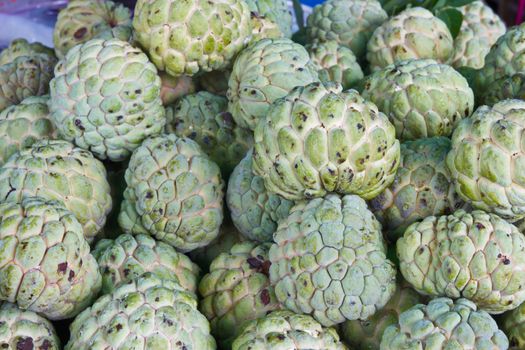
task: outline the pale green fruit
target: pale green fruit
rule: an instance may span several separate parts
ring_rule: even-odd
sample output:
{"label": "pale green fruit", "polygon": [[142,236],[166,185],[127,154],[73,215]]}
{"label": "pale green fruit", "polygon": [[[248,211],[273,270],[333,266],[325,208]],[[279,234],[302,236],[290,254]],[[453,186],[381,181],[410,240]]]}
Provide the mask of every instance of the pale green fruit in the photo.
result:
{"label": "pale green fruit", "polygon": [[200,73],[226,69],[230,67],[235,57],[243,48],[251,33],[250,12],[247,3],[241,0],[199,0],[191,1],[169,0],[138,0],[136,4],[133,22],[136,42],[143,48],[157,68],[173,76],[187,75],[191,76]]}
{"label": "pale green fruit", "polygon": [[263,17],[267,20],[274,23],[278,26],[279,30],[285,37],[290,38],[292,35],[292,14],[290,11],[288,4],[286,0],[246,0],[247,3],[251,12],[256,14],[257,17]]}
{"label": "pale green fruit", "polygon": [[252,30],[250,38],[250,43],[254,43],[260,40],[267,38],[271,39],[275,39],[284,37],[278,24],[269,19],[254,12],[251,12],[251,24]]}
{"label": "pale green fruit", "polygon": [[519,307],[513,310],[508,312],[503,315],[501,325],[502,329],[508,337],[510,342],[511,349],[516,350],[525,349],[525,303],[522,303]]}
{"label": "pale green fruit", "polygon": [[38,42],[29,43],[26,39],[20,38],[14,40],[10,42],[9,46],[0,52],[0,65],[4,65],[13,62],[17,57],[24,56],[30,56],[34,54],[45,54],[51,58],[55,60],[55,54],[53,49],[46,46]]}
{"label": "pale green fruit", "polygon": [[349,320],[366,320],[385,306],[396,290],[395,265],[387,259],[385,243],[381,231],[381,226],[367,207],[365,201],[357,196],[344,196],[328,195],[328,196],[298,203],[291,210],[290,215],[279,223],[269,255],[271,263],[270,276],[277,298],[283,306],[292,311],[311,315],[324,326],[331,326]]}
{"label": "pale green fruit", "polygon": [[374,104],[365,100],[354,90],[343,91],[339,84],[329,84],[313,83],[306,86],[294,89],[284,98],[277,100],[270,109],[265,120],[261,121],[255,131],[255,145],[253,159],[253,169],[255,174],[264,178],[267,190],[290,200],[298,200],[325,196],[327,193],[356,194],[366,199],[371,199],[383,191],[394,179],[400,158],[399,143],[395,138],[395,129],[384,114],[380,112]]}
{"label": "pale green fruit", "polygon": [[405,10],[391,18],[376,29],[370,39],[367,45],[367,59],[370,65],[371,70],[375,71],[399,61],[410,59],[422,59],[424,58],[433,59],[440,63],[447,63],[453,53],[453,38],[445,23],[441,20],[433,15],[430,11],[420,7],[414,7]]}
{"label": "pale green fruit", "polygon": [[334,40],[341,45],[351,49],[359,61],[364,61],[367,43],[375,29],[388,19],[387,13],[383,10],[379,1],[375,0],[328,0],[314,7],[312,14],[308,17],[306,30],[309,43],[324,42]]}
{"label": "pale green fruit", "polygon": [[482,104],[490,106],[507,99],[514,99],[525,100],[525,71],[522,73],[517,73],[507,77],[503,77],[491,83],[490,88],[484,90],[479,92],[476,97]]}
{"label": "pale green fruit", "polygon": [[481,309],[493,314],[498,314],[515,308],[525,301],[525,291],[522,286],[525,276],[525,238],[514,225],[508,223],[496,215],[477,210],[468,213],[463,210],[457,210],[454,214],[436,217],[430,216],[408,227],[403,237],[397,241],[397,252],[400,262],[400,269],[405,279],[420,293],[433,297],[444,296],[452,298],[465,298],[471,300]]}
{"label": "pale green fruit", "polygon": [[397,324],[388,327],[383,335],[380,350],[430,349],[441,350],[468,350],[472,349],[481,350],[507,350],[509,345],[508,339],[498,327],[495,321],[488,313],[478,310],[475,304],[465,299],[460,299],[456,301],[446,298],[436,298],[427,305],[419,304],[402,313]]}
{"label": "pale green fruit", "polygon": [[21,203],[5,202],[0,205],[0,300],[17,303],[20,308],[40,313],[49,319],[56,320],[74,317],[91,303],[101,288],[101,278],[96,261],[90,253],[89,245],[83,236],[82,227],[73,214],[57,201],[46,201],[37,197],[25,198]]}

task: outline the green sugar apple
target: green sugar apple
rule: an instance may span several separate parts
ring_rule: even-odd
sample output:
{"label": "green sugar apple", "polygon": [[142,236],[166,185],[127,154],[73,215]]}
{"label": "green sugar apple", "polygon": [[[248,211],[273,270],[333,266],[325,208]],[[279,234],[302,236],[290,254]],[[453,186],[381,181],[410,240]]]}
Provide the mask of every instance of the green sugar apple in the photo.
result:
{"label": "green sugar apple", "polygon": [[477,95],[476,97],[485,105],[491,106],[501,101],[508,99],[514,99],[525,100],[525,71],[522,73],[517,73],[507,77],[507,76],[500,78],[491,83],[490,87]]}
{"label": "green sugar apple", "polygon": [[249,42],[250,44],[255,42],[266,38],[270,39],[274,39],[283,38],[284,36],[280,29],[278,24],[264,16],[259,15],[255,12],[251,12],[250,19],[251,17],[251,24],[252,30]]}
{"label": "green sugar apple", "polygon": [[292,35],[292,15],[290,11],[286,0],[245,0],[248,5],[251,12],[256,14],[257,17],[263,17],[269,21],[275,23],[278,27],[280,32],[286,37],[290,38]]}
{"label": "green sugar apple", "polygon": [[44,54],[48,56],[52,59],[56,59],[55,54],[53,49],[48,47],[44,45],[39,42],[35,42],[29,43],[26,39],[20,38],[14,40],[10,42],[9,46],[0,52],[0,65],[8,64],[14,61],[17,57],[24,56],[31,56],[35,54]]}
{"label": "green sugar apple", "polygon": [[522,303],[520,306],[513,310],[507,312],[502,316],[502,320],[501,325],[502,329],[509,338],[510,345],[510,349],[515,350],[525,349],[525,303]]}

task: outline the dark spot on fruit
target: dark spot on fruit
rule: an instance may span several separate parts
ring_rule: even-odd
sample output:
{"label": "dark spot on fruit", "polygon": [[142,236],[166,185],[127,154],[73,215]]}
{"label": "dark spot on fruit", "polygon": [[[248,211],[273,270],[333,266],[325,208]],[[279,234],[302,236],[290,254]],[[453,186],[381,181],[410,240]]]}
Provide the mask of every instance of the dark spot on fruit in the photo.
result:
{"label": "dark spot on fruit", "polygon": [[82,124],[82,123],[79,119],[75,119],[75,126],[77,126],[80,130],[84,131],[85,129]]}
{"label": "dark spot on fruit", "polygon": [[25,338],[21,338],[17,341],[16,348],[18,350],[33,350],[34,348],[33,339],[29,337]]}
{"label": "dark spot on fruit", "polygon": [[269,291],[266,289],[264,289],[261,293],[260,297],[262,302],[264,305],[268,305],[269,304],[271,300]]}
{"label": "dark spot on fruit", "polygon": [[67,269],[68,265],[67,262],[63,262],[63,263],[58,264],[57,268],[57,272],[60,273],[65,273]]}
{"label": "dark spot on fruit", "polygon": [[485,227],[484,225],[480,223],[476,223],[476,228],[480,230],[485,228]]}
{"label": "dark spot on fruit", "polygon": [[71,281],[69,282],[73,281],[73,280],[75,276],[75,273],[72,269],[69,273],[68,281]]}
{"label": "dark spot on fruit", "polygon": [[79,28],[76,32],[75,30],[74,37],[75,39],[79,40],[83,38],[87,32],[87,28],[83,27],[81,28]]}
{"label": "dark spot on fruit", "polygon": [[117,324],[116,327],[117,331],[119,331],[123,329],[123,326],[121,324]]}

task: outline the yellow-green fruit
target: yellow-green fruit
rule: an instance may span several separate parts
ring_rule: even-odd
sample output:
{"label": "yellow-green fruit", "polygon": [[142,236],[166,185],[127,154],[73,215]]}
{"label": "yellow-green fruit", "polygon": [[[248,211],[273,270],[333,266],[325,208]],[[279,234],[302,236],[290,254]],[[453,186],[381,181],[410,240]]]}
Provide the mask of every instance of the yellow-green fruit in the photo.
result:
{"label": "yellow-green fruit", "polygon": [[510,345],[510,350],[521,350],[525,349],[525,303],[523,303],[518,307],[511,311],[506,312],[502,317],[501,327],[509,339]]}
{"label": "yellow-green fruit", "polygon": [[51,58],[55,58],[55,54],[53,49],[46,46],[38,42],[29,43],[26,39],[20,38],[12,41],[9,46],[0,52],[0,65],[8,64],[15,60],[17,57],[24,56],[30,56],[34,54],[46,54]]}

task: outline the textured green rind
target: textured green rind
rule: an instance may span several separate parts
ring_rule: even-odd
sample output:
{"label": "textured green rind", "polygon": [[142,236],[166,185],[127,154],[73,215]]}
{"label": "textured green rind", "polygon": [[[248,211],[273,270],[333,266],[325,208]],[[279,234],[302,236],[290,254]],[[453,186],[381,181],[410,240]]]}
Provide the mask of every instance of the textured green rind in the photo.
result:
{"label": "textured green rind", "polygon": [[292,14],[290,11],[286,0],[246,0],[247,5],[248,4],[250,11],[255,12],[257,16],[261,16],[272,22],[276,24],[285,37],[290,38],[292,35]]}
{"label": "textured green rind", "polygon": [[342,91],[340,84],[329,84],[313,83],[306,86],[293,89],[286,97],[278,100],[272,105],[265,120],[261,121],[255,131],[255,142],[253,160],[254,173],[264,178],[265,186],[269,192],[278,194],[289,200],[298,200],[325,196],[327,193],[356,194],[366,199],[370,199],[376,196],[392,183],[399,164],[400,152],[399,141],[396,140],[394,127],[383,113],[379,112],[374,104],[365,100],[354,90]]}
{"label": "textured green rind", "polygon": [[501,101],[508,99],[514,99],[525,100],[525,72],[523,73],[517,73],[510,76],[505,76],[496,80],[491,83],[490,88],[479,92],[476,96],[476,98],[480,104],[491,106]]}
{"label": "textured green rind", "polygon": [[446,298],[436,298],[427,305],[419,304],[402,313],[397,324],[388,327],[382,337],[380,350],[429,349],[444,349],[465,350],[469,349],[484,350],[508,350],[509,343],[507,338],[490,315],[483,311],[477,309],[475,304],[465,299],[460,299],[456,301]]}
{"label": "textured green rind", "polygon": [[8,64],[14,61],[17,57],[24,56],[30,56],[36,54],[45,54],[52,59],[56,59],[55,54],[53,49],[46,46],[38,42],[29,43],[26,39],[21,38],[11,41],[8,47],[4,49],[0,52],[0,65]]}
{"label": "textured green rind", "polygon": [[331,326],[349,320],[365,320],[385,306],[396,290],[394,264],[386,258],[386,250],[379,223],[368,209],[365,201],[357,196],[343,196],[329,195],[324,198],[319,198],[304,202],[300,202],[292,208],[288,218],[281,220],[274,236],[275,243],[271,247],[269,256],[271,261],[270,276],[277,297],[284,307],[292,311],[311,315],[324,326]]}
{"label": "textured green rind", "polygon": [[117,350],[132,349],[175,350],[183,349],[192,350],[216,350],[215,340],[211,337],[209,324],[205,317],[197,310],[197,300],[193,293],[187,292],[173,280],[163,279],[154,274],[146,273],[138,278],[120,286],[113,293],[102,296],[90,307],[77,316],[70,327],[71,337],[64,350],[103,350],[112,349]]}
{"label": "textured green rind", "polygon": [[403,237],[397,241],[397,252],[400,262],[400,269],[405,279],[420,293],[434,297],[444,296],[452,298],[466,298],[475,303],[479,309],[495,314],[499,314],[517,307],[525,300],[525,291],[522,286],[525,276],[525,238],[516,227],[493,214],[489,214],[478,210],[468,213],[463,210],[458,210],[452,215],[436,217],[431,216],[409,226]]}
{"label": "textured green rind", "polygon": [[525,303],[523,303],[518,307],[511,311],[506,312],[502,317],[501,327],[509,339],[510,345],[510,349],[515,350],[525,349]]}
{"label": "textured green rind", "polygon": [[101,286],[101,278],[96,261],[90,253],[89,246],[83,235],[82,227],[73,214],[57,201],[46,201],[40,198],[35,197],[24,199],[20,204],[9,202],[0,203],[0,300],[17,303],[20,308],[40,313],[49,319],[56,320],[74,317],[89,305],[97,295]]}

